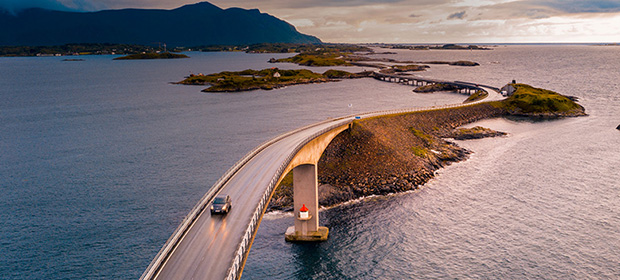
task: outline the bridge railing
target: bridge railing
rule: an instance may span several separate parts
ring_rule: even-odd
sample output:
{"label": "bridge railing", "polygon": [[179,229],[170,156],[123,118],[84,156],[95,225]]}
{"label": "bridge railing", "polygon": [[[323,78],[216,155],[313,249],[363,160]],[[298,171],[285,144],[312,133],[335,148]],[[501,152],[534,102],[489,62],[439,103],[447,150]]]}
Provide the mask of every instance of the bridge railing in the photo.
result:
{"label": "bridge railing", "polygon": [[258,226],[272,193],[275,188],[278,181],[284,171],[293,158],[301,148],[314,139],[327,132],[351,122],[358,117],[363,118],[376,117],[376,116],[434,110],[463,107],[472,105],[485,101],[482,100],[465,104],[456,104],[404,109],[375,111],[362,114],[356,114],[334,119],[329,119],[323,121],[290,131],[263,143],[248,153],[225,172],[223,176],[214,184],[184,219],[166,242],[164,246],[158,253],[140,279],[154,279],[157,275],[161,268],[169,258],[183,238],[198,218],[204,211],[207,206],[239,169],[256,155],[274,143],[286,137],[303,130],[330,122],[342,120],[330,126],[315,133],[297,145],[287,158],[280,166],[270,182],[254,212],[252,219],[247,228],[236,251],[233,261],[227,274],[227,279],[237,279],[241,274],[243,263],[256,232]]}
{"label": "bridge railing", "polygon": [[[470,106],[481,101],[464,104],[455,104],[415,108],[376,111],[357,115],[351,115],[340,118],[342,121],[321,130],[308,137],[298,144],[289,154],[285,161],[280,165],[270,182],[253,214],[251,221],[245,231],[241,241],[235,253],[235,257],[227,274],[226,280],[231,280],[238,279],[242,272],[242,268],[249,249],[249,246],[256,233],[258,226],[271,197],[271,195],[276,187],[278,182],[284,171],[293,159],[296,154],[307,144],[314,139],[332,130],[352,122],[356,117],[363,118],[367,118],[385,115],[416,112],[422,111],[437,110]],[[309,126],[295,131],[296,132],[313,126]],[[326,122],[335,120],[327,120],[317,124],[322,124]]]}
{"label": "bridge railing", "polygon": [[[256,233],[258,226],[271,197],[271,196],[284,172],[295,156],[304,146],[314,139],[332,130],[347,124],[351,122],[353,119],[345,117],[341,121],[319,131],[308,137],[296,145],[295,149],[292,150],[287,157],[278,168],[271,180],[267,188],[263,194],[248,226],[236,251],[234,259],[229,270],[228,271],[226,279],[231,280],[238,279],[242,272],[243,264],[249,250],[249,246]],[[320,124],[327,122],[325,121]]]}
{"label": "bridge railing", "polygon": [[329,119],[290,131],[265,142],[255,148],[238,161],[224,173],[201,199],[198,203],[183,220],[150,264],[142,275],[140,279],[154,279],[161,268],[165,263],[188,231],[208,205],[215,197],[239,169],[256,155],[272,144],[288,136],[298,132],[327,122],[334,121],[334,119]]}

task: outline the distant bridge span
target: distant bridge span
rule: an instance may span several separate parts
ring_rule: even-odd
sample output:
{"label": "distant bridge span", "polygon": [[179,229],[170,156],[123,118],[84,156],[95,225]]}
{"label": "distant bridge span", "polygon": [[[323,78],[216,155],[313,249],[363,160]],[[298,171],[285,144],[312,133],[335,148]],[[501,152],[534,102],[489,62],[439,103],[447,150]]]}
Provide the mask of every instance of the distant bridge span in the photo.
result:
{"label": "distant bridge span", "polygon": [[[314,178],[314,182],[304,184],[316,188],[316,164],[328,144],[340,133],[346,130],[355,119],[391,114],[469,106],[478,102],[421,108],[375,112],[327,120],[283,134],[255,148],[232,167],[216,182],[182,222],[142,275],[140,279],[239,279],[251,246],[268,203],[278,184],[289,171],[299,168],[301,176],[294,177]],[[302,193],[302,199],[306,199],[308,190],[298,191],[295,180],[295,216],[298,217],[299,208],[303,202],[310,210],[310,218],[306,220],[295,219],[295,230],[301,231],[299,222],[307,222],[309,232],[314,225],[318,226],[318,202],[299,201],[298,193]],[[233,207],[226,216],[211,216],[208,207],[218,193],[230,194],[233,200]],[[484,88],[492,97],[486,99],[498,99],[499,93],[489,88]]]}

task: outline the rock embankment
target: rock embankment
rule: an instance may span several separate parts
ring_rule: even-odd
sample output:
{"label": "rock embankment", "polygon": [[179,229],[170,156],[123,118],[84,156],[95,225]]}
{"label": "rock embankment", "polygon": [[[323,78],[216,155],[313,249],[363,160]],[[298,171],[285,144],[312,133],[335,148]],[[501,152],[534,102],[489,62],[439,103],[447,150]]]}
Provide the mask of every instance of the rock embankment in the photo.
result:
{"label": "rock embankment", "polygon": [[430,93],[440,91],[454,91],[458,89],[459,88],[455,86],[450,84],[438,83],[433,83],[435,84],[430,84],[418,87],[413,90],[414,92],[421,93]]}
{"label": "rock embankment", "polygon": [[478,139],[490,137],[494,137],[503,136],[507,134],[504,132],[497,131],[482,127],[476,126],[472,128],[457,128],[450,133],[443,136],[447,138],[452,138],[456,140],[461,140]]}
{"label": "rock embankment", "polygon": [[[342,133],[335,138],[325,151],[318,164],[319,196],[319,204],[325,206],[333,205],[361,197],[414,190],[432,178],[437,169],[468,158],[470,152],[442,138],[461,125],[486,118],[500,116],[504,111],[488,104],[479,104],[469,107],[386,116],[356,121],[350,130]],[[285,178],[274,195],[270,204],[270,209],[289,210],[292,204],[292,180]]]}
{"label": "rock embankment", "polygon": [[[415,189],[433,177],[436,170],[452,163],[466,159],[470,152],[443,138],[450,137],[465,139],[504,135],[504,133],[482,128],[463,129],[455,130],[459,126],[487,118],[511,115],[520,115],[532,118],[552,118],[582,116],[586,115],[584,108],[569,98],[554,92],[521,84],[514,84],[518,89],[511,97],[503,101],[488,102],[465,107],[383,116],[355,121],[351,129],[338,135],[325,150],[318,164],[319,196],[319,205],[328,206],[370,195],[381,195]],[[269,209],[291,209],[292,202],[292,175],[288,174],[278,188],[271,201]]]}

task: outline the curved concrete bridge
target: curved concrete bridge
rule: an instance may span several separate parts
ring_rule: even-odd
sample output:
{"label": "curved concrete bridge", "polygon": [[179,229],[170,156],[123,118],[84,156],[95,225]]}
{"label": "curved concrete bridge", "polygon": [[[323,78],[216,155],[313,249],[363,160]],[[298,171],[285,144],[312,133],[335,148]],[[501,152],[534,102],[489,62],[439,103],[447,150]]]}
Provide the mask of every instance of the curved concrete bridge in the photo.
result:
{"label": "curved concrete bridge", "polygon": [[[294,199],[295,219],[286,234],[288,240],[310,240],[326,238],[327,229],[319,226],[316,165],[322,153],[335,136],[346,130],[355,119],[391,114],[468,106],[479,102],[474,102],[466,105],[460,104],[423,108],[374,112],[324,121],[289,132],[261,145],[249,153],[223,175],[186,217],[142,275],[141,279],[239,279],[253,240],[267,205],[278,183],[291,169],[294,173]],[[207,208],[218,193],[229,194],[233,200],[233,207],[226,216],[211,216]],[[303,203],[309,209],[308,218],[299,218],[299,211]],[[486,88],[490,95],[499,96],[497,92]]]}

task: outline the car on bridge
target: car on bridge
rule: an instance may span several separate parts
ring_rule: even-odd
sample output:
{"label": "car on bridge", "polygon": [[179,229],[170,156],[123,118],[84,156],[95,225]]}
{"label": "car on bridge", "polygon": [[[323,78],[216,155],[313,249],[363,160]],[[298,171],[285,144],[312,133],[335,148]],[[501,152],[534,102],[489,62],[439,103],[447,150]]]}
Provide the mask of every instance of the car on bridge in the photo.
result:
{"label": "car on bridge", "polygon": [[225,194],[221,194],[221,195],[216,196],[210,208],[211,214],[227,214],[230,210],[232,206],[232,204],[230,196]]}

